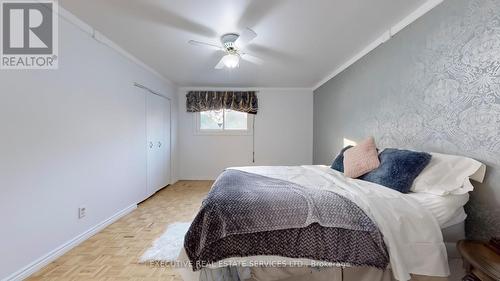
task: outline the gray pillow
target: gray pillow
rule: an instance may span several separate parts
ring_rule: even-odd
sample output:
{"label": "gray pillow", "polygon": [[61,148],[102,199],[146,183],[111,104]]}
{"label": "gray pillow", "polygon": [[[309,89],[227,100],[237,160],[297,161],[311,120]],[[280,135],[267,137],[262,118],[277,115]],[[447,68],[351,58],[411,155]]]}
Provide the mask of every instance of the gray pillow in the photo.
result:
{"label": "gray pillow", "polygon": [[376,183],[403,193],[408,193],[410,190],[415,179],[429,163],[432,157],[429,153],[395,149],[391,148],[387,148],[383,152],[379,154],[380,164],[379,168],[360,177],[360,179],[371,182]]}

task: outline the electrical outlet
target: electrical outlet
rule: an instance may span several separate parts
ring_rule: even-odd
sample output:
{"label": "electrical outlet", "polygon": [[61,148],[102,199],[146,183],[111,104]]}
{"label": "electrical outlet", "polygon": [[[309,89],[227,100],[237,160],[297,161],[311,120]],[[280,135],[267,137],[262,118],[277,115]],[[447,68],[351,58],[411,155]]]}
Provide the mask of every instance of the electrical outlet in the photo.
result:
{"label": "electrical outlet", "polygon": [[78,208],[78,218],[81,219],[85,217],[86,215],[87,208],[84,206],[82,206]]}

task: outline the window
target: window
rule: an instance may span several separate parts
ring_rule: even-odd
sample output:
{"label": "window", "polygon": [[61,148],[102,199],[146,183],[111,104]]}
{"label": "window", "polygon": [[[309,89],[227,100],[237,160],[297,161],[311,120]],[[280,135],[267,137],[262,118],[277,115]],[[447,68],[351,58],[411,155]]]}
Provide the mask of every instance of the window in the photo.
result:
{"label": "window", "polygon": [[251,117],[247,113],[225,109],[220,110],[206,111],[196,113],[196,126],[198,134],[209,134],[232,135],[247,135],[251,133]]}
{"label": "window", "polygon": [[344,147],[346,147],[350,145],[352,146],[356,146],[357,144],[356,142],[350,139],[344,138],[343,139]]}

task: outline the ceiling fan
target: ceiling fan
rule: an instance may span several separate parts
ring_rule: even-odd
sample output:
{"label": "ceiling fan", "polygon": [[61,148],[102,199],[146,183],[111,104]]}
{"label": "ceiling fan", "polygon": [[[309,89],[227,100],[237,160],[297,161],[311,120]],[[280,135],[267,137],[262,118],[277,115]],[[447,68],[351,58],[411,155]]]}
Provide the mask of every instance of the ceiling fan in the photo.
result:
{"label": "ceiling fan", "polygon": [[230,68],[234,68],[239,67],[240,59],[259,65],[260,65],[264,62],[259,58],[249,54],[243,51],[243,48],[249,43],[256,37],[257,37],[257,33],[250,28],[246,28],[241,34],[233,33],[229,33],[222,35],[220,39],[221,43],[221,46],[213,44],[192,40],[188,41],[189,44],[197,46],[208,47],[216,50],[225,52],[225,54],[220,60],[214,68],[217,69],[221,69],[225,67]]}

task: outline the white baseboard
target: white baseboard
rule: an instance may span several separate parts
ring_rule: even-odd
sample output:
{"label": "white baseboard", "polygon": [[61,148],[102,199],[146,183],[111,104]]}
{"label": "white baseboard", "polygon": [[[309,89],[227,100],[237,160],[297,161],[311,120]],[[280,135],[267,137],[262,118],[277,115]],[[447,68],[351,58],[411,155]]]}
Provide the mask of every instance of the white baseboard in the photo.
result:
{"label": "white baseboard", "polygon": [[16,281],[25,279],[36,272],[81,243],[97,233],[109,225],[136,209],[138,205],[134,204],[122,210],[105,220],[101,222],[85,232],[75,237],[57,248],[28,265],[14,273],[2,280],[3,281]]}

